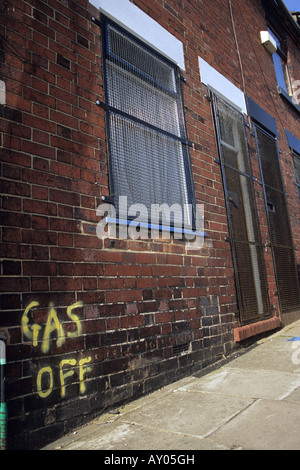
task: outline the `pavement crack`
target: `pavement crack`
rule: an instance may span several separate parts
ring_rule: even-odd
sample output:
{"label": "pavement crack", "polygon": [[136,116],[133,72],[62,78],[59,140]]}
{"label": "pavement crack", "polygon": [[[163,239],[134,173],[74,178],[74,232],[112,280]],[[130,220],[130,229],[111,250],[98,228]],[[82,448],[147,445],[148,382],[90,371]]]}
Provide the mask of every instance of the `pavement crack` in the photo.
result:
{"label": "pavement crack", "polygon": [[248,404],[237,412],[232,415],[227,419],[226,419],[220,424],[213,429],[208,432],[204,437],[206,438],[210,436],[214,433],[218,431],[220,429],[225,425],[226,425],[232,421],[238,416],[243,413],[248,409],[254,405],[256,403],[262,400],[262,399],[258,398],[260,399],[253,399],[253,402],[249,404]]}

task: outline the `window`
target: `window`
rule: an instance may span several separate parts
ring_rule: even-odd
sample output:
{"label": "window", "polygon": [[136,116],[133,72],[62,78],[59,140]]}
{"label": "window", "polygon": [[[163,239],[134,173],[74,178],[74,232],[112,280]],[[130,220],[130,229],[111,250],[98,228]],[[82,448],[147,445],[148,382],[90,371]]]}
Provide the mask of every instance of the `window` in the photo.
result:
{"label": "window", "polygon": [[277,51],[273,55],[273,59],[277,81],[278,86],[286,93],[291,96],[292,94],[291,85],[287,65],[287,54],[285,45],[283,39],[277,34],[272,30],[269,27],[268,30],[271,35],[276,42],[277,46]]}
{"label": "window", "polygon": [[259,224],[255,199],[255,193],[249,156],[243,114],[217,96],[213,95],[214,111],[219,150],[226,201],[231,244],[241,324],[247,324],[270,316],[270,308],[263,250],[261,242]]}
{"label": "window", "polygon": [[289,218],[285,191],[282,176],[277,146],[275,137],[265,130],[261,128],[258,124],[255,124],[256,139],[259,158],[267,211],[270,241],[273,255],[274,265],[277,283],[279,300],[282,312],[286,312],[298,308],[300,304],[300,293],[297,269],[292,235]]}
{"label": "window", "polygon": [[[118,214],[120,198],[126,196],[128,207],[141,203],[147,210],[144,215],[144,222],[148,222],[152,204],[160,205],[166,204],[170,207],[176,204],[184,210],[185,204],[195,207],[187,138],[183,107],[180,72],[177,66],[160,55],[126,31],[105,18],[104,38],[104,53],[105,83],[110,173],[110,188],[116,210]],[[176,213],[171,221],[172,225],[182,227],[182,217]],[[189,221],[185,220],[185,227],[193,226],[193,217],[190,213]],[[143,214],[138,219],[142,220]]]}
{"label": "window", "polygon": [[300,155],[294,152],[291,154],[293,155],[294,163],[296,178],[296,184],[298,188],[299,199],[300,197]]}

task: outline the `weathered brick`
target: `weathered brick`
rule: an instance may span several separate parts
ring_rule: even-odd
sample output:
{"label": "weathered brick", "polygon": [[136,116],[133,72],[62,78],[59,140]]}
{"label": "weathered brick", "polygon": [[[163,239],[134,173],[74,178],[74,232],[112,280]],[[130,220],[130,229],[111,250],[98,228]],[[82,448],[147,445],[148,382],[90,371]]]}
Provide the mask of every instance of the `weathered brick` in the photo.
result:
{"label": "weathered brick", "polygon": [[[104,100],[101,28],[91,21],[92,15],[99,17],[99,11],[86,0],[19,1],[9,0],[9,5],[0,6],[3,33],[0,45],[1,73],[7,88],[7,105],[0,107],[1,203],[1,317],[0,323],[9,333],[8,403],[13,413],[9,437],[13,447],[38,447],[61,434],[103,407],[162,386],[177,377],[179,373],[207,365],[216,358],[231,351],[234,343],[261,331],[259,326],[248,326],[238,329],[236,295],[230,245],[224,238],[229,236],[225,199],[216,143],[210,102],[206,99],[207,89],[200,81],[198,55],[242,90],[244,81],[248,95],[261,103],[263,108],[274,114],[278,127],[282,169],[288,200],[294,243],[300,245],[299,202],[292,161],[285,137],[286,127],[300,139],[297,113],[276,94],[276,80],[272,59],[259,42],[259,32],[267,28],[261,0],[233,2],[234,32],[227,0],[200,2],[134,0],[132,3],[183,43],[186,82],[182,84],[188,137],[192,144],[190,155],[197,202],[205,204],[205,229],[208,236],[202,249],[193,252],[187,251],[185,243],[170,236],[169,240],[99,240],[96,233],[97,222],[96,209],[102,202],[101,195],[110,195],[105,110],[96,105],[96,99]],[[271,303],[275,305],[274,316],[279,311],[271,250],[264,252]],[[268,230],[262,188],[257,183],[255,192],[263,242],[268,243]],[[287,41],[290,53],[290,73],[295,81],[299,74],[299,50],[288,33]],[[255,141],[246,128],[254,176],[260,177]],[[27,335],[22,316],[28,307],[29,331],[36,321],[37,346]],[[191,348],[174,359],[174,345],[187,343]],[[249,19],[246,36],[243,22],[239,21],[241,11]],[[47,320],[51,331],[48,345],[44,337]],[[38,389],[37,376],[42,368],[42,391]],[[66,396],[62,399],[61,376],[66,382]],[[277,327],[277,318],[266,324],[264,328]],[[253,42],[253,53],[249,54],[249,40]],[[241,74],[239,53],[243,64],[243,78]],[[295,256],[300,266],[299,249]]]}

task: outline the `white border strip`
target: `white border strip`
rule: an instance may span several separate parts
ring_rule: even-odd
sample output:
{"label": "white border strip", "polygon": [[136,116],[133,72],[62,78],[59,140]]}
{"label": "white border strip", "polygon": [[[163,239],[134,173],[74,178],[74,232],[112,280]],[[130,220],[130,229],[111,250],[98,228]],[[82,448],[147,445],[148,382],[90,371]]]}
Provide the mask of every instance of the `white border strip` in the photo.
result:
{"label": "white border strip", "polygon": [[204,60],[199,56],[199,64],[201,79],[202,83],[206,84],[210,88],[218,93],[224,97],[245,114],[247,114],[247,108],[244,93],[225,77],[221,74]]}
{"label": "white border strip", "polygon": [[178,65],[181,69],[185,70],[185,65],[183,47],[182,43],[140,9],[128,0],[90,0],[90,3],[100,10],[103,13],[123,27],[125,28],[159,52]]}

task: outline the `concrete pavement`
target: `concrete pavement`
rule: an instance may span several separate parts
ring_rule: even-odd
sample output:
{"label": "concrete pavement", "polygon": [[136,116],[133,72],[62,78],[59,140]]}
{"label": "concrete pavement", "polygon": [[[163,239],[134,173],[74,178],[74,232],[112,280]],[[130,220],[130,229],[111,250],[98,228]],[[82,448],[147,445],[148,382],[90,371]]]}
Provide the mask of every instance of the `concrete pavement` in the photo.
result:
{"label": "concrete pavement", "polygon": [[300,450],[300,320],[274,334],[257,342],[254,347],[203,376],[195,374],[119,408],[117,414],[107,413],[92,421],[87,425],[45,447],[44,450],[97,450],[114,451],[147,450],[226,450],[230,449],[243,450]]}

